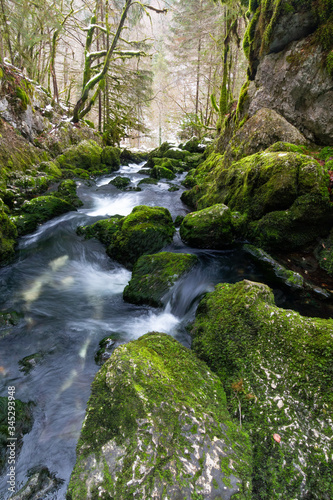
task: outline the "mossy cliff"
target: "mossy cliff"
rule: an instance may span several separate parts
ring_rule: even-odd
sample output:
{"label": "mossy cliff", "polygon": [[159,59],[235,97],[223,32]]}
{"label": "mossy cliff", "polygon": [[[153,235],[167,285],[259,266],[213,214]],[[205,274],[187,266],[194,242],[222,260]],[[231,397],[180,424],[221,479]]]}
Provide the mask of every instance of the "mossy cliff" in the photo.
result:
{"label": "mossy cliff", "polygon": [[265,285],[244,280],[234,285],[220,284],[200,302],[192,330],[194,351],[220,378],[226,391],[229,411],[242,422],[243,429],[249,432],[253,446],[254,460],[252,499],[322,498],[327,499],[333,497],[333,485],[332,481],[333,467],[331,443],[332,438],[333,396],[332,390],[333,320],[303,317],[294,311],[280,309],[275,306],[272,291]]}
{"label": "mossy cliff", "polygon": [[238,110],[240,120],[245,116],[251,116],[263,106],[272,108],[281,114],[310,139],[320,144],[330,144],[333,138],[332,100],[333,84],[333,66],[332,62],[333,36],[333,0],[319,0],[314,2],[307,0],[300,2],[296,0],[258,0],[250,2],[250,21],[244,39],[243,46],[249,61],[248,71],[249,81],[244,89],[244,94]]}
{"label": "mossy cliff", "polygon": [[205,363],[197,359],[193,353],[166,334],[149,333],[137,340],[117,348],[95,377],[77,450],[77,460],[70,482],[66,498],[72,500],[106,498],[149,500],[162,498],[167,500],[214,499],[251,499],[251,453],[247,434],[236,424],[231,422],[226,406],[225,392],[217,376],[212,374]]}

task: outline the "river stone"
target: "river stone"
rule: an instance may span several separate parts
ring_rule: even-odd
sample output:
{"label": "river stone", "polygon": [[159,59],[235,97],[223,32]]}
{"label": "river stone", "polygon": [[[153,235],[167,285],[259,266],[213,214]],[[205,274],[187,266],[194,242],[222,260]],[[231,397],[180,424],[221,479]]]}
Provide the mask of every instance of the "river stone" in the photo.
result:
{"label": "river stone", "polygon": [[120,166],[120,149],[116,147],[110,146],[108,146],[103,148],[103,150],[101,154],[101,162],[109,167],[110,172],[118,170]]}
{"label": "river stone", "polygon": [[165,207],[152,207],[141,205],[134,208],[130,214],[119,221],[118,228],[112,237],[111,242],[107,249],[108,255],[130,269],[131,269],[136,261],[140,256],[157,252],[172,241],[175,230],[170,213]]}
{"label": "river stone", "polygon": [[173,171],[163,166],[157,166],[159,165],[152,167],[151,175],[153,178],[160,179],[164,178],[166,179],[173,180],[175,177],[175,175]]}
{"label": "river stone", "polygon": [[62,199],[66,201],[76,208],[83,206],[83,203],[77,195],[77,186],[75,181],[70,179],[65,179],[67,180],[62,181],[58,187],[57,191],[52,193],[52,195]]}
{"label": "river stone", "polygon": [[226,406],[224,390],[217,376],[208,369],[206,364],[198,360],[193,353],[168,335],[160,333],[149,333],[139,339],[117,348],[97,374],[92,385],[92,393],[87,405],[87,411],[77,449],[77,458],[68,489],[66,499],[71,500],[106,498],[152,500],[189,500],[195,498],[203,498],[207,500],[230,499],[237,494],[244,499],[251,499],[251,451],[248,437],[238,426],[231,421]]}
{"label": "river stone", "polygon": [[192,269],[194,265],[198,262],[198,258],[194,255],[168,252],[163,252],[152,255],[141,256],[135,264],[133,270],[131,280],[124,290],[123,295],[124,300],[128,302],[140,305],[145,304],[155,307],[159,307],[163,306],[162,298],[175,283],[179,279]]}
{"label": "river stone", "polygon": [[77,145],[71,146],[64,151],[63,154],[57,157],[57,161],[61,168],[70,169],[80,168],[86,170],[98,170],[101,166],[101,155],[103,151],[101,147],[93,140],[83,140]]}
{"label": "river stone", "polygon": [[112,238],[113,234],[118,230],[119,226],[119,221],[124,217],[117,214],[108,219],[104,219],[97,222],[88,226],[78,226],[76,231],[78,235],[83,236],[87,239],[95,238],[105,245],[110,245]]}
{"label": "river stone", "polygon": [[[31,431],[33,422],[32,413],[33,402],[26,403],[19,400],[20,399],[15,399],[15,437],[17,438],[16,443],[16,460],[23,443],[23,435]],[[7,446],[10,442],[8,440],[9,436],[8,421],[9,412],[8,414],[8,397],[0,397],[0,473],[3,473],[7,464],[9,450]],[[14,397],[16,398],[16,394],[14,392]]]}
{"label": "river stone", "polygon": [[333,320],[303,317],[294,311],[275,307],[273,293],[266,285],[245,280],[236,284],[220,283],[212,293],[208,293],[200,302],[192,329],[194,352],[210,366],[221,377],[232,414],[241,418],[244,427],[252,434],[254,461],[252,499],[268,498],[274,500],[285,498],[307,499],[309,494],[314,498],[331,498],[333,493],[331,444],[333,399],[332,392]]}
{"label": "river stone", "polygon": [[50,195],[48,196],[40,196],[24,203],[21,208],[22,214],[11,218],[16,225],[18,232],[20,236],[33,232],[39,224],[43,223],[55,217],[76,209],[73,205],[62,199],[55,196]]}
{"label": "river stone", "polygon": [[108,183],[114,186],[118,189],[123,190],[129,185],[131,181],[130,178],[127,177],[117,176]]}
{"label": "river stone", "polygon": [[233,224],[233,215],[230,209],[225,204],[217,204],[213,206],[196,212],[188,213],[183,220],[180,227],[180,235],[182,240],[187,244],[192,247],[202,248],[221,249],[233,243],[235,239],[235,232]]}
{"label": "river stone", "polygon": [[45,498],[52,498],[48,496],[55,492],[60,486],[63,482],[63,480],[59,479],[53,474],[45,467],[35,468],[29,471],[30,478],[27,482],[15,495],[11,496],[11,500],[41,500]]}
{"label": "river stone", "polygon": [[11,219],[10,219],[5,211],[5,206],[0,197],[0,265],[3,265],[9,262],[9,261],[14,255],[14,251],[16,243],[17,234],[17,230],[15,225]]}

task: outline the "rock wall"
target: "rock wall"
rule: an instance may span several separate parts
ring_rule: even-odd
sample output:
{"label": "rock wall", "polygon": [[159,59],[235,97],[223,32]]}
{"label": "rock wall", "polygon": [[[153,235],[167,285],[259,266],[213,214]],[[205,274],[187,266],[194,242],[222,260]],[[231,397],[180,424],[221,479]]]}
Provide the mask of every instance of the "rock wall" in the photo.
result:
{"label": "rock wall", "polygon": [[243,100],[242,116],[253,116],[260,108],[265,107],[273,109],[283,116],[300,130],[307,139],[322,145],[332,144],[333,138],[333,72],[332,59],[333,37],[333,2],[329,0],[314,3],[307,1],[300,2],[283,0],[279,2],[270,0],[265,2],[251,2],[252,6],[251,20],[244,41],[244,47],[249,60],[247,95],[249,99]]}

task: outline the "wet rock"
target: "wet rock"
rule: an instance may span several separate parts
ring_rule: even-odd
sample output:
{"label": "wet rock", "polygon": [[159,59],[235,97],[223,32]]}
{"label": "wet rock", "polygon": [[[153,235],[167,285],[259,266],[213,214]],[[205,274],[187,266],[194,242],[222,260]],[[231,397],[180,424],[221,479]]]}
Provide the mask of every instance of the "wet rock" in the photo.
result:
{"label": "wet rock", "polygon": [[[281,309],[275,306],[272,292],[266,285],[245,280],[233,285],[225,283],[219,285],[200,302],[192,329],[194,352],[219,374],[223,381],[231,414],[242,421],[245,428],[249,430],[253,444],[253,487],[252,498],[261,498],[266,495],[273,500],[280,498],[307,498],[309,492],[319,498],[329,498],[332,490],[331,474],[330,439],[332,432],[332,403],[331,390],[332,368],[332,345],[333,325],[332,320],[303,317],[291,310]],[[279,443],[274,440],[274,433],[282,437]]]}
{"label": "wet rock", "polygon": [[67,498],[71,500],[91,499],[97,496],[124,499],[128,497],[146,500],[163,498],[189,500],[195,498],[215,499],[220,498],[231,499],[234,494],[239,494],[245,499],[251,498],[250,470],[251,458],[250,444],[247,435],[235,424],[231,422],[225,403],[225,396],[222,385],[216,376],[188,350],[167,334],[149,333],[137,340],[117,348],[95,377],[77,452],[77,460],[67,492]]}
{"label": "wet rock", "polygon": [[103,151],[101,147],[93,140],[85,140],[76,145],[71,146],[64,151],[62,155],[61,155],[56,158],[61,168],[70,169],[80,168],[86,170],[95,171],[101,168],[102,161],[101,156]]}
{"label": "wet rock", "polygon": [[152,177],[159,180],[159,179],[163,179],[162,178],[171,180],[175,178],[175,176],[174,172],[169,169],[162,166],[155,166],[152,168],[151,175]]}
{"label": "wet rock", "polygon": [[11,217],[11,219],[16,225],[19,236],[24,235],[34,231],[38,225],[55,217],[63,214],[69,211],[76,210],[76,208],[65,200],[49,195],[51,196],[40,196],[24,203],[21,208],[21,215]]}
{"label": "wet rock", "polygon": [[125,148],[125,149],[121,151],[120,156],[120,161],[122,165],[127,165],[131,163],[139,164],[144,161],[148,158],[148,153],[144,152],[131,151],[131,150]]}
{"label": "wet rock", "polygon": [[243,249],[251,255],[256,260],[264,264],[264,268],[269,271],[273,271],[276,276],[280,279],[288,286],[294,289],[301,289],[305,286],[304,279],[299,273],[290,270],[283,266],[279,263],[272,257],[268,253],[261,249],[249,244],[244,244]]}
{"label": "wet rock", "polygon": [[0,265],[3,265],[7,263],[12,259],[14,255],[17,235],[17,230],[15,225],[11,219],[10,219],[5,211],[5,206],[0,197]]}
{"label": "wet rock", "polygon": [[182,149],[188,151],[193,154],[194,153],[203,153],[206,147],[197,137],[193,137],[189,140],[184,144],[183,143]]}
{"label": "wet rock", "polygon": [[174,224],[176,228],[180,226],[184,219],[184,216],[180,215],[177,215],[175,219]]}
{"label": "wet rock", "polygon": [[119,342],[120,336],[118,333],[112,333],[102,339],[99,343],[99,348],[95,355],[95,360],[96,364],[101,365],[105,363],[110,357],[115,348],[119,346]]}
{"label": "wet rock", "polygon": [[113,234],[111,242],[107,249],[108,255],[121,263],[131,269],[138,258],[142,255],[153,253],[159,251],[166,245],[171,243],[175,229],[169,211],[162,207],[150,207],[141,205],[134,208],[131,214],[121,220],[118,227],[117,231]]}
{"label": "wet rock", "polygon": [[172,288],[176,281],[189,272],[198,261],[197,256],[190,254],[186,254],[166,252],[161,252],[156,254],[141,256],[135,264],[133,268],[131,280],[124,290],[123,295],[124,300],[128,302],[140,305],[145,304],[155,307],[163,307],[163,296]]}
{"label": "wet rock", "polygon": [[40,353],[35,353],[25,357],[21,360],[18,363],[20,367],[20,370],[26,374],[27,374],[36,367],[39,362],[43,359],[44,355],[45,354],[38,352]]}
{"label": "wet rock", "polygon": [[129,185],[131,181],[130,178],[126,177],[117,176],[108,183],[113,185],[118,189],[123,190]]}
{"label": "wet rock", "polygon": [[143,184],[152,184],[154,185],[158,184],[158,180],[153,178],[145,178],[141,180],[140,180],[138,184],[140,185]]}
{"label": "wet rock", "polygon": [[238,218],[237,214],[233,214],[227,206],[222,204],[216,204],[214,206],[186,215],[181,224],[180,229],[180,236],[183,241],[190,246],[200,248],[222,249],[232,244],[235,240],[237,231],[235,225]]}
{"label": "wet rock", "polygon": [[45,467],[40,468],[35,468],[30,470],[28,474],[30,477],[26,484],[15,494],[10,498],[13,500],[42,500],[46,498],[52,498],[48,497],[57,490],[64,481],[58,478]]}
{"label": "wet rock", "polygon": [[101,162],[106,165],[107,165],[110,172],[119,170],[120,164],[120,149],[112,146],[108,146],[104,148],[101,154]]}
{"label": "wet rock", "polygon": [[112,237],[119,228],[119,223],[123,216],[119,215],[115,215],[107,219],[98,221],[92,225],[86,226],[78,226],[77,230],[77,234],[86,238],[84,239],[96,238],[100,241],[105,245],[111,245]]}
{"label": "wet rock", "polygon": [[[9,442],[8,438],[13,437],[16,437],[15,445],[16,459],[20,451],[23,443],[23,435],[31,431],[33,421],[32,414],[33,402],[25,403],[16,398],[15,390],[12,396],[9,391],[9,397],[0,397],[0,472],[3,473],[6,467],[8,457],[10,452],[8,446]],[[11,436],[8,423],[8,416],[15,417],[15,436]],[[15,412],[14,413],[9,415],[9,411]],[[14,398],[15,400],[14,407],[13,404]]]}
{"label": "wet rock", "polygon": [[83,206],[83,203],[77,195],[76,190],[77,192],[77,187],[75,181],[68,179],[63,181],[62,181],[58,187],[57,191],[52,193],[52,195],[61,198],[61,199],[66,201],[73,206],[77,208]]}

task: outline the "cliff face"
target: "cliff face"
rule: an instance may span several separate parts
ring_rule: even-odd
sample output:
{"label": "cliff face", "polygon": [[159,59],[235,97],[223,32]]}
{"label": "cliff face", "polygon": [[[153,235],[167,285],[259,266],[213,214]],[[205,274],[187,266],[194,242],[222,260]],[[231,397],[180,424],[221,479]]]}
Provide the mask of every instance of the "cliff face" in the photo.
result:
{"label": "cliff face", "polygon": [[300,2],[296,0],[261,0],[250,2],[251,18],[244,42],[244,48],[249,61],[248,77],[249,81],[246,87],[247,98],[243,95],[240,116],[253,116],[260,108],[265,107],[273,109],[283,116],[300,130],[307,139],[322,145],[332,144],[333,138],[333,0],[319,0],[315,2],[307,0]]}

